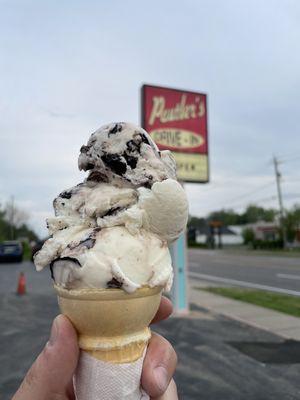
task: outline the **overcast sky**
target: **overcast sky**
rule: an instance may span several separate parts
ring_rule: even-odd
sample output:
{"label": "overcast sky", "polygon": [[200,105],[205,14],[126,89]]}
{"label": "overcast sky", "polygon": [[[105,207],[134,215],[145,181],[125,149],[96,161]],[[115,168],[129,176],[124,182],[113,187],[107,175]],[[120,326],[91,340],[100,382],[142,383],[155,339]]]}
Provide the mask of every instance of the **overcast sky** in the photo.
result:
{"label": "overcast sky", "polygon": [[60,192],[84,179],[84,174],[77,171],[77,160],[79,149],[93,131],[106,122],[122,120],[139,123],[140,86],[144,83],[148,83],[208,93],[211,183],[186,185],[192,215],[203,216],[213,210],[232,207],[240,212],[248,203],[257,201],[260,205],[277,207],[275,180],[271,161],[273,153],[286,162],[280,165],[284,180],[283,184],[284,204],[288,207],[300,200],[300,140],[299,127],[300,105],[300,2],[288,0],[216,0],[116,1],[64,0],[56,1],[0,0],[0,158],[1,162],[0,197],[2,204],[13,194],[18,205],[31,212],[31,225],[41,234],[45,234],[44,218],[52,213],[52,199]]}

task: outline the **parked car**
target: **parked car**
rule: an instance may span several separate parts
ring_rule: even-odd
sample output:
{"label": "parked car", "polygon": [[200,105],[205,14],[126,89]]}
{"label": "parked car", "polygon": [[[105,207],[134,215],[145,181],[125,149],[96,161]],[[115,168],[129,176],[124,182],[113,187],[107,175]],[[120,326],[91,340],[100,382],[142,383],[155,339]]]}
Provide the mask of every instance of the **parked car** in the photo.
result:
{"label": "parked car", "polygon": [[5,241],[1,243],[0,244],[0,262],[22,262],[23,258],[23,247],[21,243],[17,241]]}

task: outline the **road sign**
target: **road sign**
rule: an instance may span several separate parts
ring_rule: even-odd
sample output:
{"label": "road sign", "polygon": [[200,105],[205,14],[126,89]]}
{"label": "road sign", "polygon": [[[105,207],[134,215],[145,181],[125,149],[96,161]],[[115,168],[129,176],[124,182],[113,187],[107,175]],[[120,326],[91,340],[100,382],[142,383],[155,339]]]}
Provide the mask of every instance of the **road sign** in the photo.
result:
{"label": "road sign", "polygon": [[158,146],[160,150],[170,150],[174,156],[177,164],[177,168],[178,180],[188,182],[196,182],[205,183],[209,180],[208,157],[208,138],[207,115],[207,96],[202,93],[173,89],[148,85],[143,85],[142,90],[142,126],[151,136]]}

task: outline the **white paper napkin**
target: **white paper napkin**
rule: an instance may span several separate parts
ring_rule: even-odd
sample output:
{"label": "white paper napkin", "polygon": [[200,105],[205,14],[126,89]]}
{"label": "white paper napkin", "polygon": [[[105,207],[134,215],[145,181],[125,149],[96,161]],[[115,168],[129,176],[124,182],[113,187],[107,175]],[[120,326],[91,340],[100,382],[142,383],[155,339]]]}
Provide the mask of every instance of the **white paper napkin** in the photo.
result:
{"label": "white paper napkin", "polygon": [[149,396],[142,390],[140,381],[145,351],[143,356],[133,363],[115,364],[110,363],[99,360],[90,355],[82,350],[74,379],[74,387],[76,400],[149,400]]}

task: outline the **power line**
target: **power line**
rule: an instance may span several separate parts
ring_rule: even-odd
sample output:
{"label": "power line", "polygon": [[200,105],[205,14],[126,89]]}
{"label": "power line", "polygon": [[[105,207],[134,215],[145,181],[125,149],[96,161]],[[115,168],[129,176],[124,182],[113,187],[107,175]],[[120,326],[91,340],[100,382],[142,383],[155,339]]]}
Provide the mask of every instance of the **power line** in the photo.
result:
{"label": "power line", "polygon": [[299,160],[300,158],[300,157],[298,154],[297,156],[289,158],[278,158],[278,164],[285,163],[294,162],[292,161]]}
{"label": "power line", "polygon": [[[226,208],[227,206],[227,205],[231,207],[235,207],[236,201],[244,198],[247,198],[258,192],[260,192],[264,190],[269,187],[274,185],[274,182],[270,182],[268,183],[263,185],[251,191],[239,196],[233,198],[225,201],[225,206],[224,205],[221,207]],[[239,201],[238,204],[240,204]]]}
{"label": "power line", "polygon": [[300,150],[298,150],[298,151],[290,153],[282,154],[279,155],[278,158],[288,158],[296,156],[298,156],[300,152]]}
{"label": "power line", "polygon": [[[283,217],[283,209],[282,198],[294,197],[298,194],[286,194],[282,195],[281,190],[280,183],[288,183],[300,181],[300,179],[288,179],[287,181],[283,181],[278,169],[278,165],[282,162],[287,162],[296,160],[300,158],[300,156],[296,155],[298,153],[294,153],[291,158],[286,158],[290,155],[285,155],[285,160],[280,160],[275,157],[267,163],[265,163],[258,168],[249,172],[249,174],[254,174],[262,171],[262,167],[270,166],[272,164],[274,165],[276,177],[278,197],[280,205],[280,210],[281,220]],[[224,201],[220,209],[237,208],[244,207],[248,204],[251,204],[248,199],[250,197],[257,193],[262,191],[274,185],[274,181],[265,184],[245,193],[233,198]],[[202,194],[206,194],[211,192],[212,190],[219,189],[225,185],[232,190],[232,185],[228,185],[231,183],[241,183],[242,178],[246,180],[246,174],[238,178],[231,178],[226,180],[219,183],[212,182],[213,186],[206,188],[206,190],[201,191]],[[251,199],[252,202],[257,202],[257,203],[273,201],[277,198],[274,195],[272,196],[266,197],[258,199]],[[247,197],[247,202],[235,202],[238,200],[246,199]],[[278,182],[279,184],[279,190],[278,187]]]}
{"label": "power line", "polygon": [[297,179],[291,178],[293,179],[284,179],[283,178],[282,183],[287,184],[300,181],[300,178],[295,178]]}
{"label": "power line", "polygon": [[[263,202],[264,203],[277,200],[275,195],[272,196],[262,198],[254,199],[253,198],[252,202],[259,203]],[[251,205],[251,202],[246,203],[244,202],[242,203],[237,204],[239,205],[234,205],[235,208],[239,208],[244,207]]]}
{"label": "power line", "polygon": [[[274,185],[274,184],[273,180],[272,182],[268,182],[268,183],[258,187],[257,188],[239,196],[230,199],[225,201],[221,208],[239,208],[243,206],[246,206],[249,201],[247,202],[236,202],[236,200],[239,200],[251,197],[252,196],[257,193],[262,191]],[[259,199],[251,199],[251,201],[256,202],[268,201],[277,199],[276,198],[276,196],[270,196],[265,198]],[[297,194],[286,194],[282,195],[281,193],[281,189],[280,187],[281,204],[282,202],[282,197],[285,198],[291,197],[292,196],[296,198]],[[282,181],[281,175],[280,174],[278,170],[277,169],[277,174],[279,174],[275,176]],[[283,211],[283,204],[282,206],[282,213]],[[278,169],[278,164],[277,167]]]}
{"label": "power line", "polygon": [[[230,207],[239,209],[240,208],[248,206],[255,202],[256,203],[266,203],[271,201],[275,201],[277,198],[276,194],[271,196],[251,199],[250,201],[235,203],[236,204],[231,204]],[[286,193],[288,194],[283,194],[283,195],[284,198],[288,198],[299,197],[300,200],[300,192],[299,194],[293,193]],[[221,209],[226,209],[230,208],[226,205],[221,207],[219,208]]]}
{"label": "power line", "polygon": [[232,200],[232,201],[251,196],[251,195],[261,191],[269,187],[274,185],[274,182],[269,182],[268,184],[264,184],[264,185],[243,195],[236,197],[233,199]]}
{"label": "power line", "polygon": [[276,200],[276,196],[274,195],[272,196],[267,197],[263,198],[257,199],[255,201],[260,203],[262,202],[266,203],[265,202],[275,201]]}
{"label": "power line", "polygon": [[295,197],[293,198],[299,198],[300,200],[300,193],[286,193],[288,194],[284,194],[283,197],[287,198],[291,198]]}
{"label": "power line", "polygon": [[253,170],[251,170],[247,172],[242,176],[235,178],[231,178],[224,181],[224,180],[218,183],[219,182],[211,182],[211,185],[215,185],[213,186],[212,186],[204,188],[205,190],[202,191],[202,193],[206,193],[211,191],[212,190],[218,189],[223,186],[226,185],[227,187],[229,183],[233,183],[240,182],[240,180],[244,179],[250,175],[256,175],[257,173],[262,171],[265,167],[270,165],[270,163],[269,162],[265,163],[267,162],[264,163],[259,166],[261,167],[257,167]]}
{"label": "power line", "polygon": [[[269,166],[273,164],[273,160],[269,160],[268,162],[262,163],[259,167],[249,171],[244,174],[243,176],[232,178],[227,179],[220,182],[213,182],[209,183],[214,186],[211,186],[203,188],[202,193],[209,193],[209,192],[220,188],[224,186],[229,186],[230,183],[235,183],[239,182],[246,177],[250,175],[254,175],[262,171],[267,166]],[[291,154],[287,154],[278,158],[277,159],[278,165],[281,163],[291,162],[300,159],[300,157],[297,153],[293,153]]]}
{"label": "power line", "polygon": [[[244,208],[250,205],[255,202],[256,203],[266,203],[271,201],[275,201],[276,200],[276,196],[274,195],[272,196],[271,196],[260,198],[252,199],[251,201],[247,202],[242,202],[232,205],[233,208],[237,209]],[[222,205],[221,209],[229,209],[229,207],[223,206]]]}

